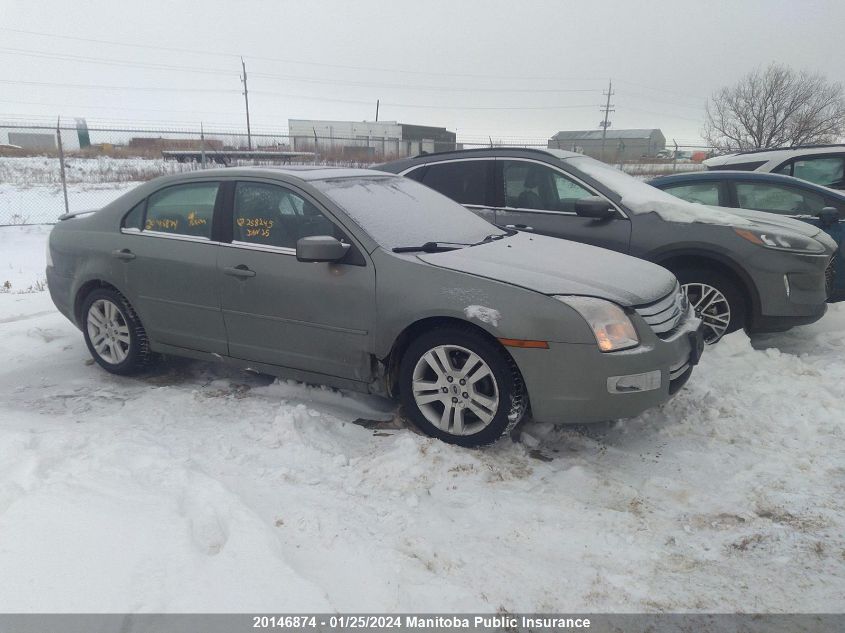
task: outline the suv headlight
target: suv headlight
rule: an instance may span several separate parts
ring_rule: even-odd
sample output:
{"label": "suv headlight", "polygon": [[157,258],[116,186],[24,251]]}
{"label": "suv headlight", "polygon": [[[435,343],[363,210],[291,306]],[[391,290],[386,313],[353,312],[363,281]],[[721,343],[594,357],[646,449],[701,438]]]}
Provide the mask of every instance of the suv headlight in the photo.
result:
{"label": "suv headlight", "polygon": [[735,234],[750,242],[770,249],[810,254],[820,254],[825,252],[824,246],[817,240],[797,234],[785,234],[768,230],[740,228],[734,228]]}
{"label": "suv headlight", "polygon": [[592,297],[572,296],[556,296],[555,298],[577,311],[585,320],[592,330],[599,348],[603,352],[611,352],[634,347],[639,344],[638,336],[632,322],[622,309],[612,302]]}

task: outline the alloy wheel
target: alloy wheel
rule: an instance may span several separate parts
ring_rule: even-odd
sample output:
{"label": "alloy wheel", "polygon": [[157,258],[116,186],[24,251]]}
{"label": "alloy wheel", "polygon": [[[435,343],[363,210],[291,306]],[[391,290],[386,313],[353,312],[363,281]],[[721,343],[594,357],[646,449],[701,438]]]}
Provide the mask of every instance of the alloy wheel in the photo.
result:
{"label": "alloy wheel", "polygon": [[702,320],[703,328],[704,342],[709,345],[715,343],[723,337],[731,323],[731,307],[725,295],[718,289],[708,284],[702,283],[687,283],[682,286],[695,313]]}
{"label": "alloy wheel", "polygon": [[499,406],[499,390],[491,368],[480,356],[468,349],[454,345],[439,345],[429,350],[420,357],[414,368],[412,378],[412,389],[415,402],[426,419],[442,431],[455,435],[471,435],[479,432],[493,421]]}
{"label": "alloy wheel", "polygon": [[122,363],[128,356],[131,343],[130,332],[126,319],[118,306],[109,300],[100,299],[92,303],[88,311],[86,322],[89,338],[97,354],[107,363],[116,365]]}

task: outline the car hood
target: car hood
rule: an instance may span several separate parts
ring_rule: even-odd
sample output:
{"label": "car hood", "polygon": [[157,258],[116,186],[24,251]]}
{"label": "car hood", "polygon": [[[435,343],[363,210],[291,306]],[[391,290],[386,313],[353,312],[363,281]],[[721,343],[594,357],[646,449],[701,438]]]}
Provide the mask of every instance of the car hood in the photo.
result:
{"label": "car hood", "polygon": [[475,246],[440,253],[420,254],[417,258],[431,265],[504,282],[549,295],[579,295],[603,298],[624,306],[635,306],[653,302],[669,294],[677,283],[674,275],[660,266],[613,251],[567,240],[525,233],[519,233],[510,237]]}
{"label": "car hood", "polygon": [[[767,212],[751,210],[739,208],[708,207],[723,213],[727,212],[735,215],[750,221],[755,225],[763,227],[767,226],[790,230],[798,233],[807,237],[816,237],[821,231],[819,228],[806,222],[783,216]],[[741,226],[747,226],[744,222]]]}

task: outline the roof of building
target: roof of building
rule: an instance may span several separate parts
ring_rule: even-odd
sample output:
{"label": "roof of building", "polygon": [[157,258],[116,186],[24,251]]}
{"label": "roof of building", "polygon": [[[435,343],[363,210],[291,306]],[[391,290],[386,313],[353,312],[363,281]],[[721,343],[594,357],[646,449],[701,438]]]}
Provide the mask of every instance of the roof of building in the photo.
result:
{"label": "roof of building", "polygon": [[[656,132],[662,134],[659,129],[620,129],[614,130],[608,129],[606,135],[606,139],[648,139]],[[566,141],[585,140],[601,140],[602,136],[602,130],[580,130],[578,131],[560,131],[551,138],[554,140]]]}

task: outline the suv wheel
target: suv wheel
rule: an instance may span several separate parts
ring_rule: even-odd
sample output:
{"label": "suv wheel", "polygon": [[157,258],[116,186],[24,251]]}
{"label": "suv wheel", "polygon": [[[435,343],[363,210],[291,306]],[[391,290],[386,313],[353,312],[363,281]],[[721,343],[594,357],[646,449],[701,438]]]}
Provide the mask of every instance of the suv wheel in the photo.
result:
{"label": "suv wheel", "polygon": [[435,329],[420,336],[409,345],[400,363],[400,391],[403,407],[416,426],[426,434],[457,445],[473,447],[492,443],[521,420],[526,410],[526,398],[522,381],[516,366],[503,349],[474,330],[450,327]]}
{"label": "suv wheel", "polygon": [[98,289],[90,293],[83,302],[82,311],[83,322],[82,327],[86,344],[95,361],[102,367],[112,373],[122,375],[135,373],[150,363],[151,357],[147,335],[136,314],[126,299],[117,291],[109,289]]}
{"label": "suv wheel", "polygon": [[709,345],[716,343],[725,335],[745,326],[745,301],[738,285],[726,275],[715,271],[704,269],[682,269],[674,271],[698,317],[702,320],[702,329],[705,343]]}

